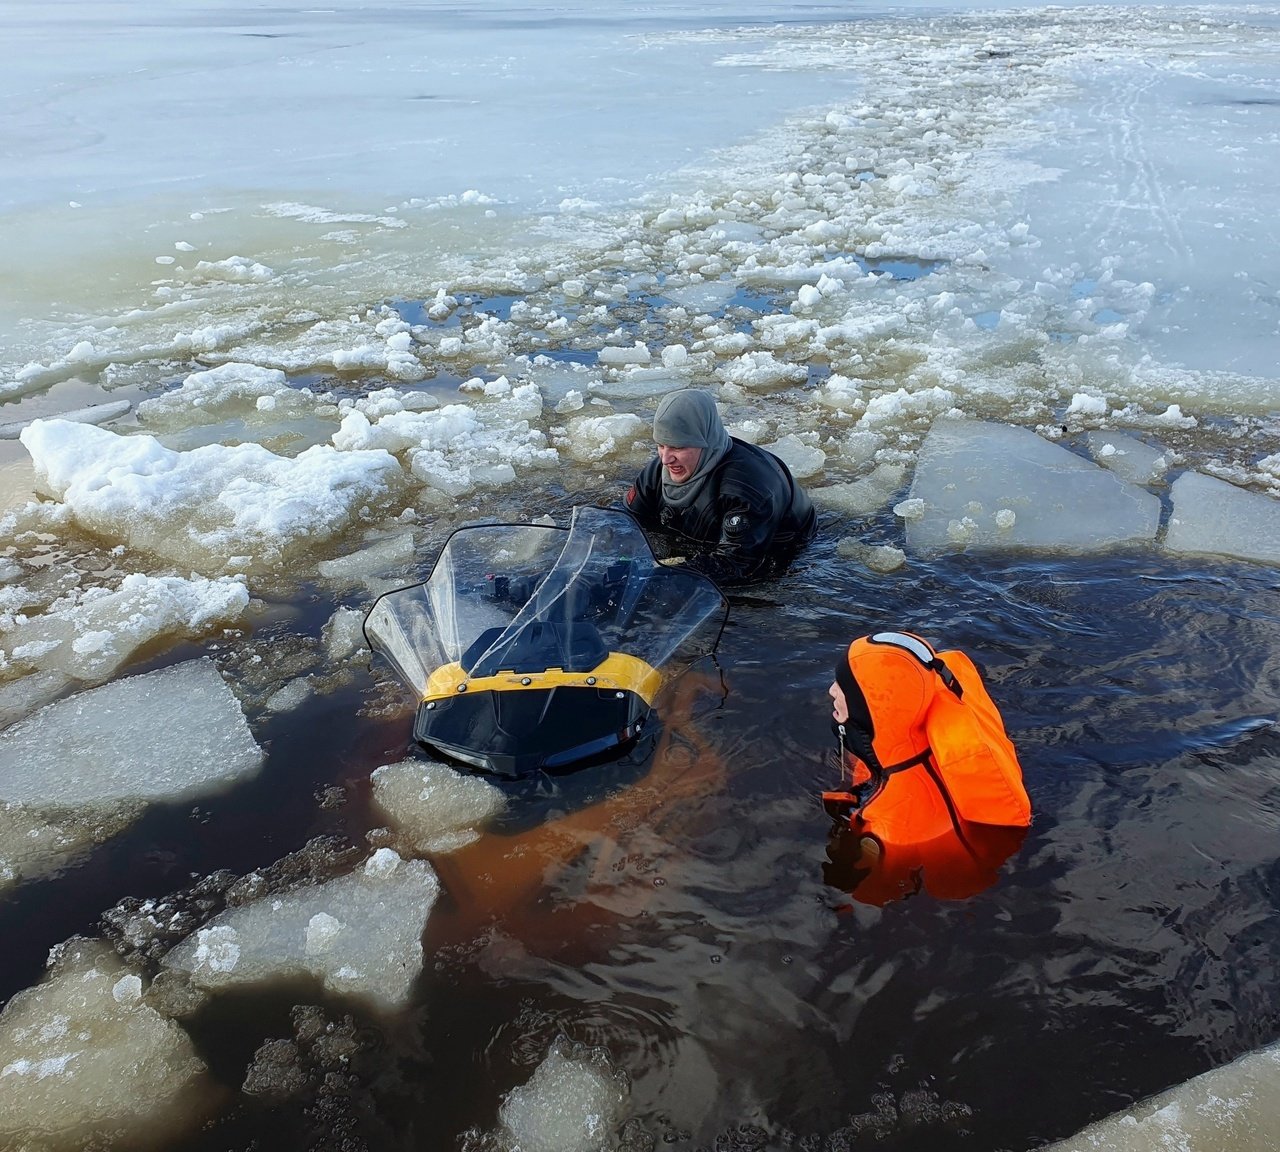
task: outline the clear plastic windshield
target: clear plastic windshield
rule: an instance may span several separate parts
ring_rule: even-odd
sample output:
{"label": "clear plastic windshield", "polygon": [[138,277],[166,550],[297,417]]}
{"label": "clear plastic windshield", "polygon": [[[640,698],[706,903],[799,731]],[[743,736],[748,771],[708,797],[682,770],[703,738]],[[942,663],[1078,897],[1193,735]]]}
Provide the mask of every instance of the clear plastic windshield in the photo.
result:
{"label": "clear plastic windshield", "polygon": [[421,698],[435,669],[457,663],[470,678],[557,668],[567,672],[588,672],[612,653],[630,655],[658,670],[681,664],[713,650],[728,608],[714,583],[696,574],[657,563],[639,526],[628,513],[591,507],[576,508],[569,529],[531,525],[485,525],[459,529],[448,540],[427,582],[382,595],[365,619],[365,632],[372,648],[386,657]]}

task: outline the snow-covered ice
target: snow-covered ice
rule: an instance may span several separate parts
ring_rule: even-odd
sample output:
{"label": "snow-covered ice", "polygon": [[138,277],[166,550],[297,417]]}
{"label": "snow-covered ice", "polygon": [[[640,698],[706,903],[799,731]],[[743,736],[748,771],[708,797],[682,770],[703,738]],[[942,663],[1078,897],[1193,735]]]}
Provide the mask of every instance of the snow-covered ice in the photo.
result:
{"label": "snow-covered ice", "polygon": [[36,672],[57,672],[84,682],[98,683],[112,676],[140,647],[156,644],[161,638],[196,638],[216,627],[236,624],[249,604],[249,593],[243,582],[224,577],[211,580],[200,577],[153,576],[133,572],[115,588],[96,586],[55,600],[45,611],[0,612],[0,661]]}
{"label": "snow-covered ice", "polygon": [[382,449],[346,451],[316,445],[293,459],[279,456],[256,444],[212,445],[187,452],[173,452],[148,435],[123,436],[104,429],[61,421],[38,421],[20,435],[32,457],[40,490],[65,504],[78,524],[107,538],[205,572],[270,570],[292,552],[328,540],[358,520],[365,505],[388,499],[401,480],[400,466]]}

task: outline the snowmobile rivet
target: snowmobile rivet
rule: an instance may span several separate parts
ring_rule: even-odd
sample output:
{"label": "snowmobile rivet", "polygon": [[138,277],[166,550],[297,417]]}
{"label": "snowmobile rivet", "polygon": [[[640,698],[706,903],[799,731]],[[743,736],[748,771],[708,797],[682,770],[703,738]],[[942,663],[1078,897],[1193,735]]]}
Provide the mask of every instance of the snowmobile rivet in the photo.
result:
{"label": "snowmobile rivet", "polygon": [[524,677],[520,680],[522,685],[527,686],[531,684],[532,682],[530,677]]}
{"label": "snowmobile rivet", "polygon": [[589,676],[586,681],[587,685],[592,686],[598,682],[594,676]]}

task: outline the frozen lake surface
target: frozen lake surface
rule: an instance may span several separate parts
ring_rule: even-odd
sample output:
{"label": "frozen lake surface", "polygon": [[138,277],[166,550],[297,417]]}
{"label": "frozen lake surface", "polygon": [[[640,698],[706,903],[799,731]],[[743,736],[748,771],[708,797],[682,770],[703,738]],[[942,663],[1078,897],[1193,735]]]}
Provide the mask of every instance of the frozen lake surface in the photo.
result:
{"label": "frozen lake surface", "polygon": [[[1152,1140],[1240,1152],[1280,1142],[1264,1101],[1275,1081],[1279,780],[1276,567],[1280,554],[1280,283],[1280,18],[1255,6],[852,9],[831,3],[405,5],[10,3],[0,13],[7,58],[0,122],[0,688],[0,1004],[0,1148],[381,1149],[806,1149],[1032,1149],[1139,1105],[1068,1146],[1142,1149]],[[820,539],[788,577],[735,597],[716,663],[695,669],[661,704],[663,733],[622,764],[505,794],[409,753],[412,704],[365,648],[359,622],[378,593],[422,577],[450,529],[478,518],[535,519],[618,494],[650,454],[649,419],[661,394],[689,384],[713,390],[732,432],[783,456],[823,510]],[[813,799],[829,777],[824,695],[835,653],[856,634],[906,626],[978,659],[1020,750],[1037,821],[978,874],[870,864],[828,831]],[[112,1093],[112,1068],[155,1086],[154,1109]]]}

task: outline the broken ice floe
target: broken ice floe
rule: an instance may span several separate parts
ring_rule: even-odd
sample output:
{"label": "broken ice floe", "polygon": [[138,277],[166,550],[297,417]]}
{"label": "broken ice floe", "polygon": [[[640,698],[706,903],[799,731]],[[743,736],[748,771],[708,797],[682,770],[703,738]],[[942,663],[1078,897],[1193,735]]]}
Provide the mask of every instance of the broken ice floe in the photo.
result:
{"label": "broken ice floe", "polygon": [[1156,1152],[1163,1149],[1269,1149],[1280,1146],[1280,1116],[1275,1107],[1275,1086],[1280,1070],[1280,1045],[1273,1045],[1203,1074],[1139,1104],[1096,1123],[1071,1138],[1048,1147],[1044,1152]]}
{"label": "broken ice floe", "polygon": [[452,851],[475,840],[486,822],[503,810],[506,799],[501,791],[478,777],[461,773],[441,763],[407,760],[377,768],[372,775],[374,807],[383,815],[411,852],[434,853]]}
{"label": "broken ice floe", "polygon": [[1247,491],[1225,481],[1190,471],[1178,477],[1171,489],[1172,509],[1164,543],[1173,552],[1216,554],[1265,563],[1280,563],[1280,502],[1264,494]]}
{"label": "broken ice floe", "polygon": [[648,427],[640,417],[631,413],[618,413],[605,416],[584,416],[569,420],[566,448],[573,457],[582,461],[593,462],[629,449],[640,441],[647,441]]}
{"label": "broken ice floe", "polygon": [[837,542],[836,551],[837,555],[844,559],[849,559],[862,564],[872,571],[883,574],[895,571],[906,563],[906,555],[901,549],[888,545],[869,545],[857,538],[847,537]]}
{"label": "broken ice floe", "polygon": [[925,556],[954,548],[1005,549],[1042,549],[1085,552],[1122,544],[1153,541],[1159,524],[1159,498],[1026,429],[963,419],[936,420],[920,452],[909,494],[918,515],[906,521],[906,537],[910,549]]}
{"label": "broken ice floe", "polygon": [[324,578],[340,582],[358,581],[366,577],[378,575],[406,565],[414,558],[415,552],[413,533],[403,533],[393,537],[377,541],[358,551],[318,563],[318,572]]}
{"label": "broken ice floe", "polygon": [[[55,418],[69,421],[96,425],[106,423],[128,413],[132,407],[132,402],[124,400],[106,402],[57,413]],[[24,429],[31,424],[34,420],[24,420],[0,424],[0,440],[16,439]]]}
{"label": "broken ice floe", "polygon": [[103,429],[59,421],[37,421],[20,436],[32,456],[40,489],[65,504],[77,522],[86,529],[199,570],[270,571],[288,552],[332,538],[350,526],[368,506],[387,498],[403,479],[399,463],[385,451],[343,451],[315,445],[292,459],[275,455],[258,444],[210,445],[187,452],[173,452],[148,435],[122,436]]}
{"label": "broken ice floe", "polygon": [[559,1037],[527,1083],[508,1092],[499,1112],[499,1144],[509,1152],[597,1152],[614,1146],[630,1089],[624,1075],[614,1066],[603,1048],[589,1049]]}
{"label": "broken ice floe", "polygon": [[788,434],[771,444],[766,445],[767,450],[782,460],[788,467],[794,477],[799,480],[807,480],[819,474],[825,465],[827,455],[822,449],[795,434]]}
{"label": "broken ice floe", "polygon": [[264,759],[236,700],[212,662],[206,658],[116,681],[51,704],[0,732],[0,887],[55,868],[81,851],[114,835],[153,803],[181,801],[221,789],[256,774]]}
{"label": "broken ice floe", "polygon": [[89,1146],[96,1134],[132,1142],[173,1134],[200,1119],[199,1078],[205,1068],[186,1032],[143,1002],[143,985],[101,941],[73,940],[55,950],[49,975],[43,983],[15,994],[0,1014],[0,1144],[7,1148],[69,1149]]}
{"label": "broken ice floe", "polygon": [[809,489],[809,493],[813,501],[818,507],[837,511],[846,515],[863,516],[873,513],[885,506],[904,484],[906,472],[903,466],[895,464],[885,464],[876,467],[869,475],[854,481]]}
{"label": "broken ice floe", "polygon": [[115,673],[134,652],[164,636],[195,638],[217,626],[235,624],[249,604],[249,594],[243,583],[224,577],[212,581],[201,577],[155,577],[137,573],[126,576],[116,590],[96,586],[55,600],[42,614],[0,612],[0,666],[6,660],[31,672],[54,672],[86,682],[101,682]]}
{"label": "broken ice floe", "polygon": [[223,912],[176,947],[164,959],[166,969],[186,973],[195,989],[210,993],[233,987],[317,977],[330,993],[360,998],[379,1008],[394,1008],[406,1001],[422,968],[421,936],[440,887],[435,874],[423,860],[404,861],[392,849],[380,848],[356,871],[320,884],[299,888]]}
{"label": "broken ice floe", "polygon": [[1147,485],[1160,480],[1168,471],[1173,460],[1173,453],[1154,447],[1125,433],[1093,431],[1084,434],[1083,441],[1096,462],[1114,472],[1130,484]]}
{"label": "broken ice floe", "polygon": [[177,428],[224,419],[229,416],[251,419],[257,417],[274,419],[285,413],[310,411],[316,407],[317,399],[308,389],[290,389],[285,373],[281,370],[230,361],[215,368],[189,374],[178,388],[138,404],[138,420],[150,428],[160,430]]}
{"label": "broken ice floe", "polygon": [[358,407],[345,409],[340,429],[332,435],[334,445],[345,452],[381,449],[404,459],[411,475],[420,483],[457,497],[478,488],[506,485],[516,478],[516,469],[554,466],[559,454],[547,445],[545,434],[529,425],[542,411],[541,393],[535,385],[523,384],[495,395],[493,401],[476,405],[454,404],[426,412],[402,404],[370,414]]}

